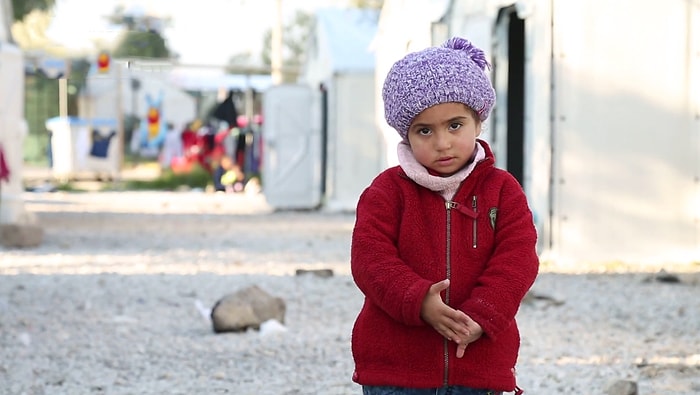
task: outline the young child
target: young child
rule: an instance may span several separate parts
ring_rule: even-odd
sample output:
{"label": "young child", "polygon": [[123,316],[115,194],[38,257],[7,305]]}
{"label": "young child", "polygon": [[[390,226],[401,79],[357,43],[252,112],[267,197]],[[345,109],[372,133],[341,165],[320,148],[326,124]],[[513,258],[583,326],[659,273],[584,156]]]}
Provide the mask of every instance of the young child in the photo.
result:
{"label": "young child", "polygon": [[403,138],[398,147],[399,166],[382,171],[362,194],[358,202],[351,249],[351,266],[353,279],[366,298],[352,331],[352,349],[355,365],[353,380],[362,386],[364,395],[421,394],[482,395],[516,391],[515,368],[520,342],[515,316],[522,300],[536,278],[539,262],[536,252],[536,232],[531,211],[521,186],[511,174],[495,167],[493,154],[488,144],[480,138],[482,122],[486,120],[495,102],[495,92],[485,72],[488,65],[483,52],[463,38],[452,38],[440,47],[433,47],[407,55],[395,63],[387,75],[383,88],[385,119]]}
{"label": "young child", "polygon": [[242,192],[244,187],[243,183],[245,177],[239,165],[233,161],[233,159],[225,155],[221,157],[218,165],[215,169],[213,174],[215,191],[220,192],[232,193],[236,192]]}

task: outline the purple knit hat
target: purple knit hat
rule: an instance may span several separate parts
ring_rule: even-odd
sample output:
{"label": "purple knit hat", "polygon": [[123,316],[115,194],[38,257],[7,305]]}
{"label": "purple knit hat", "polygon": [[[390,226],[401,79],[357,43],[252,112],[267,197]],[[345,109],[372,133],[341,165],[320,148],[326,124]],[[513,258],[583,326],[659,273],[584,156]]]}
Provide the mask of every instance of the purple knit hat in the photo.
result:
{"label": "purple knit hat", "polygon": [[483,52],[466,39],[453,37],[439,47],[432,47],[406,55],[392,66],[385,80],[382,93],[386,120],[405,141],[411,121],[422,111],[437,104],[449,102],[458,102],[463,103],[475,111],[483,122],[487,119],[495,102],[495,92],[485,71],[490,66]]}

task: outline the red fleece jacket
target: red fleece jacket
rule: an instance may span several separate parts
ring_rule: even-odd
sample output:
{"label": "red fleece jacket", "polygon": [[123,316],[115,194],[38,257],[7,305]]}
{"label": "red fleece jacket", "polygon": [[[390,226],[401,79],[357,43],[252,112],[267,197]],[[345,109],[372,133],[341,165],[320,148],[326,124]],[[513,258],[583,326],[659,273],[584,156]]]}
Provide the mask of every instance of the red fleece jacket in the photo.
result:
{"label": "red fleece jacket", "polygon": [[[522,188],[512,175],[494,166],[493,155],[487,144],[483,143],[487,156],[464,181],[449,205],[440,195],[415,183],[398,166],[383,171],[362,194],[358,203],[351,250],[351,267],[355,282],[366,298],[352,331],[352,350],[355,363],[354,381],[363,385],[387,385],[417,388],[433,388],[450,385],[506,391],[512,391],[515,386],[514,369],[519,351],[520,339],[515,317],[522,299],[535,280],[539,265],[536,249],[536,233],[531,212]],[[446,278],[451,279],[450,288],[442,295],[449,305],[464,312],[482,326],[484,333],[480,339],[468,345],[463,358],[456,358],[456,344],[447,341],[420,318],[421,304],[431,285]]]}

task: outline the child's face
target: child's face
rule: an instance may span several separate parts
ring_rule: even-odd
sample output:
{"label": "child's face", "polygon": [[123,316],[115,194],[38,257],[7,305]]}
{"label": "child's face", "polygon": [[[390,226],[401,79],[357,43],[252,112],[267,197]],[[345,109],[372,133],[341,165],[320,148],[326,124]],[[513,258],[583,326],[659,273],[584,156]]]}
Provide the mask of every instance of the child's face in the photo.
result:
{"label": "child's face", "polygon": [[233,164],[232,159],[226,156],[225,156],[221,158],[220,163],[221,167],[225,169],[229,169],[231,168]]}
{"label": "child's face", "polygon": [[476,138],[481,134],[481,123],[471,110],[463,104],[451,102],[436,105],[425,110],[417,115],[409,128],[407,136],[413,153],[418,162],[427,168],[442,176],[449,176],[455,173],[465,166],[471,157],[475,148]]}

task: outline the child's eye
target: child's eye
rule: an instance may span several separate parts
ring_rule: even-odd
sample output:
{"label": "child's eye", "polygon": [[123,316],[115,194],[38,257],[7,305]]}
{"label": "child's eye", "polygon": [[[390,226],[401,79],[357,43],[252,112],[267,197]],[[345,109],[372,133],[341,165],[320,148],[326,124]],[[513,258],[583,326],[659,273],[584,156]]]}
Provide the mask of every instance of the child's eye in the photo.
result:
{"label": "child's eye", "polygon": [[431,130],[428,128],[422,128],[417,131],[419,135],[429,135],[431,134]]}
{"label": "child's eye", "polygon": [[459,129],[462,125],[463,124],[458,122],[454,122],[450,124],[449,129],[451,130],[455,130]]}

